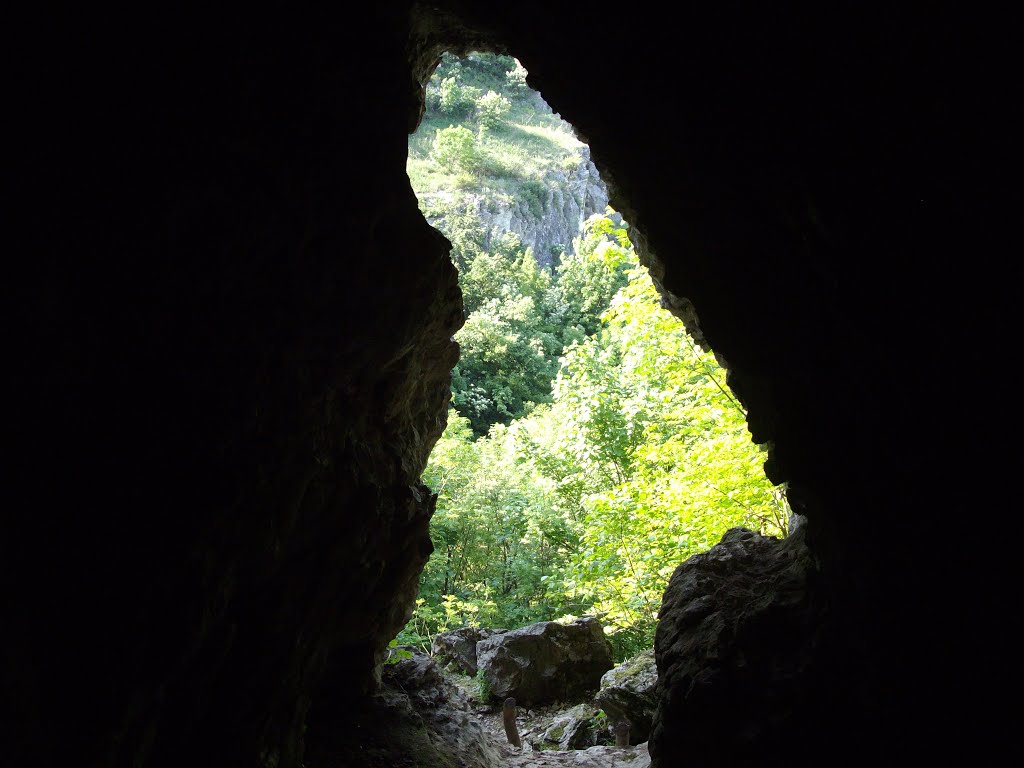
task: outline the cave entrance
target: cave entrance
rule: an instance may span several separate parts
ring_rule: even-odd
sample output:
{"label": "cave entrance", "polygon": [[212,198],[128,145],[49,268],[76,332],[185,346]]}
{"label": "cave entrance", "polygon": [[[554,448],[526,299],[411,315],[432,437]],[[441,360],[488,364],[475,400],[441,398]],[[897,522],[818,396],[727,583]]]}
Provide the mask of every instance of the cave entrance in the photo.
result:
{"label": "cave entrance", "polygon": [[462,58],[445,53],[427,87],[425,116],[409,142],[408,174],[426,219],[449,239],[465,303],[465,324],[456,336],[462,354],[454,371],[447,427],[432,453],[422,481],[439,495],[430,531],[435,550],[423,574],[414,615],[395,642],[428,649],[437,632],[465,626],[511,629],[536,622],[592,615],[601,619],[618,663],[652,646],[662,592],[678,563],[713,546],[727,529],[738,526],[784,536],[789,513],[782,487],[773,487],[763,474],[764,451],[749,440],[744,409],[725,384],[725,374],[711,354],[697,347],[677,318],[667,311],[629,239],[629,225],[608,204],[608,195],[586,146],[526,82],[526,69],[511,56],[472,52]]}

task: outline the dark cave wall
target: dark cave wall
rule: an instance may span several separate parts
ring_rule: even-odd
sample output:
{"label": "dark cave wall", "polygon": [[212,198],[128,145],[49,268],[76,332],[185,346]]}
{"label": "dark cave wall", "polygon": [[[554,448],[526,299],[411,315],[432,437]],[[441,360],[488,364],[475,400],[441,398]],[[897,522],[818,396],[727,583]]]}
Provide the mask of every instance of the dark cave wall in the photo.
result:
{"label": "dark cave wall", "polygon": [[19,392],[31,405],[15,418],[22,489],[34,488],[5,511],[4,563],[11,587],[5,682],[20,723],[15,730],[15,764],[204,765],[298,765],[305,717],[314,691],[329,689],[331,702],[358,699],[371,686],[375,656],[404,623],[430,544],[426,529],[434,502],[418,476],[442,428],[462,303],[445,241],[423,221],[404,172],[409,91],[402,21],[366,9],[332,21],[292,16],[292,28],[250,13],[246,19],[127,17],[105,29],[86,17],[45,29],[50,45],[27,53],[23,66],[36,74],[24,108],[38,134],[24,160],[38,238],[48,247],[19,265],[24,337]]}
{"label": "dark cave wall", "polygon": [[[394,1],[323,18],[249,11],[243,16],[28,19],[17,47],[15,174],[27,244],[10,269],[16,315],[9,438],[16,447],[2,546],[7,626],[5,676],[15,765],[299,764],[307,711],[312,728],[337,727],[372,681],[373,656],[401,625],[429,544],[426,533],[432,502],[417,478],[442,419],[461,306],[445,244],[420,217],[403,169],[431,29],[416,26],[409,61],[407,4]],[[767,470],[808,518],[808,542],[821,564],[819,591],[831,607],[813,692],[787,732],[804,751],[853,760],[887,749],[951,750],[926,735],[947,730],[974,681],[933,675],[964,641],[935,630],[952,566],[944,533],[955,525],[963,490],[943,481],[975,469],[970,447],[948,450],[973,424],[935,418],[955,396],[943,365],[944,351],[974,339],[973,323],[1004,313],[998,261],[986,247],[984,151],[968,153],[990,109],[965,20],[941,6],[925,22],[907,10],[854,6],[838,16],[815,5],[663,8],[636,2],[613,17],[547,3],[518,3],[514,9],[446,1],[465,20],[436,34],[494,42],[520,57],[547,101],[579,129],[663,287],[692,329],[729,364],[731,385],[749,407],[753,439],[773,445]],[[691,753],[690,765],[730,758]],[[976,610],[964,603],[958,620],[969,623]],[[955,302],[955,323],[937,316]]]}

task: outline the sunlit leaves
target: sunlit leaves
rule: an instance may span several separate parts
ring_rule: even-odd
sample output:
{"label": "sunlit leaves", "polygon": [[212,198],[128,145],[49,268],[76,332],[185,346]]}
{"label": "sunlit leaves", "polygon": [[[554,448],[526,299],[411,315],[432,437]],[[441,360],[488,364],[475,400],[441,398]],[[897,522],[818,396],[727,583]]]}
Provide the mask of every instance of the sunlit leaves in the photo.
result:
{"label": "sunlit leaves", "polygon": [[[576,295],[617,284],[587,332],[565,350],[547,402],[475,439],[470,420],[451,411],[448,428],[432,455],[424,479],[439,495],[432,529],[436,550],[423,576],[416,626],[435,632],[461,621],[508,627],[570,614],[596,613],[602,617],[620,657],[651,645],[663,589],[676,565],[715,544],[729,527],[742,526],[771,535],[784,535],[788,512],[783,492],[764,477],[764,451],[751,442],[742,405],[730,392],[714,356],[695,346],[677,319],[664,309],[647,272],[639,267],[620,226],[603,216],[589,222],[575,270],[565,269],[556,280],[575,280]],[[475,308],[459,338],[464,350],[460,366],[486,371],[489,364],[524,375],[551,376],[529,361],[549,359],[554,329],[545,325],[543,306],[558,284],[532,270],[523,259],[483,259],[472,280]],[[515,394],[507,377],[478,378],[488,386],[469,386],[458,369],[455,406],[481,417],[483,409],[511,414]],[[569,310],[563,293],[563,318]]]}
{"label": "sunlit leaves", "polygon": [[461,125],[448,127],[437,132],[432,145],[431,156],[442,167],[450,171],[472,171],[477,168],[481,160],[476,137],[470,130]]}

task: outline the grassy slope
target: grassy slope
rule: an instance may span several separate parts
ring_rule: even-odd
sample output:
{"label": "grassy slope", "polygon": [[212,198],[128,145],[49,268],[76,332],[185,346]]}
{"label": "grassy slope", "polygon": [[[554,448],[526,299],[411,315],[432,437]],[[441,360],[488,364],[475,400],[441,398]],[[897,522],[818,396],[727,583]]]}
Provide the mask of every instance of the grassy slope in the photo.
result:
{"label": "grassy slope", "polygon": [[421,200],[428,199],[439,193],[450,193],[457,190],[478,192],[488,197],[519,197],[525,185],[542,183],[548,171],[554,169],[570,170],[578,165],[579,149],[584,146],[575,136],[570,126],[551,110],[534,91],[517,96],[508,90],[500,80],[478,80],[483,90],[493,89],[510,99],[512,106],[503,123],[484,134],[479,144],[484,160],[482,169],[474,175],[447,172],[431,159],[430,152],[435,133],[454,124],[462,124],[477,134],[477,124],[436,113],[427,113],[416,132],[410,138],[407,171],[414,190]]}

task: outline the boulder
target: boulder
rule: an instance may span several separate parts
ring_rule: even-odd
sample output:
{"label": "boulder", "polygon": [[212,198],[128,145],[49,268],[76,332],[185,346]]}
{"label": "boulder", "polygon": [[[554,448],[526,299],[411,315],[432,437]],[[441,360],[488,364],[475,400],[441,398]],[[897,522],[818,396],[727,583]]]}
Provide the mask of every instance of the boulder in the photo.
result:
{"label": "boulder", "polygon": [[637,655],[605,673],[601,680],[601,687],[595,697],[597,703],[606,713],[611,723],[626,722],[629,727],[629,744],[636,745],[648,740],[657,704],[657,692],[658,672],[653,648]]}
{"label": "boulder", "polygon": [[806,523],[801,519],[785,540],[771,538],[743,528],[731,528],[713,548],[678,565],[664,594],[655,639],[655,652],[659,675],[658,704],[648,744],[655,764],[681,754],[700,756],[692,764],[704,764],[723,751],[729,755],[720,764],[748,764],[770,744],[800,730],[801,720],[816,714],[804,706],[820,693],[815,672],[824,618],[831,606],[809,585],[817,576],[817,560],[806,545]]}
{"label": "boulder", "polygon": [[[396,765],[410,754],[418,755],[418,765],[458,765],[462,768],[492,768],[500,763],[500,759],[478,718],[471,712],[469,698],[447,679],[433,659],[418,649],[403,646],[383,665],[381,684],[357,729],[361,737],[355,744],[347,744],[333,755],[339,765]],[[343,752],[357,748],[360,754],[353,755]]]}
{"label": "boulder", "polygon": [[523,731],[523,740],[538,750],[578,750],[597,745],[598,728],[594,720],[599,710],[590,703],[581,703],[570,708],[536,720],[530,727]]}
{"label": "boulder", "polygon": [[381,681],[383,687],[401,691],[417,699],[421,705],[436,705],[450,700],[456,703],[457,691],[444,678],[435,660],[415,647],[408,646],[389,649],[389,655],[381,671]]}
{"label": "boulder", "polygon": [[476,647],[478,642],[506,631],[501,629],[486,629],[474,627],[465,627],[440,633],[434,638],[431,648],[431,653],[438,663],[445,667],[470,676],[475,676],[477,672],[477,654]]}
{"label": "boulder", "polygon": [[512,696],[523,706],[529,707],[547,703],[578,700],[594,694],[599,688],[602,675],[613,667],[611,647],[598,620],[592,617],[584,617],[567,624],[552,621],[539,623],[493,636],[477,642],[477,666],[482,671],[493,700]]}

